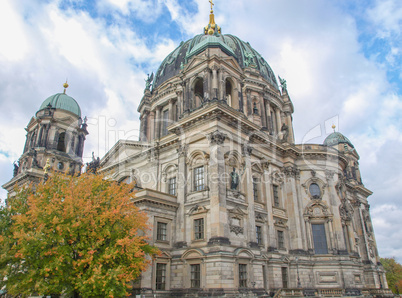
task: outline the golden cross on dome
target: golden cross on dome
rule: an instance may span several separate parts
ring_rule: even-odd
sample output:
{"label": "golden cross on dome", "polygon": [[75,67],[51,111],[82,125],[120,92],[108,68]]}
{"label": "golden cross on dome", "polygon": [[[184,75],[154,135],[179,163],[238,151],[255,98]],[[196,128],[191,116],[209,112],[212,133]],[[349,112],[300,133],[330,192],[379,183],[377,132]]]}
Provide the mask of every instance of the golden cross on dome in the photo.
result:
{"label": "golden cross on dome", "polygon": [[215,4],[214,5],[213,0],[208,1],[210,2],[211,6],[211,13],[213,11],[213,7]]}
{"label": "golden cross on dome", "polygon": [[335,133],[335,129],[336,127],[334,123],[332,126],[332,128],[334,131]]}

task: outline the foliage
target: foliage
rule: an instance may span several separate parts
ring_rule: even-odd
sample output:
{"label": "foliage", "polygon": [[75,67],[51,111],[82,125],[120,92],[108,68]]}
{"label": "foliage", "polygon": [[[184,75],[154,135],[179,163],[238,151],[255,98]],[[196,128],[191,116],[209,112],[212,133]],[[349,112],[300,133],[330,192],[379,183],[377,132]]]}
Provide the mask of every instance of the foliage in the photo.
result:
{"label": "foliage", "polygon": [[148,229],[146,215],[130,202],[132,186],[107,180],[97,175],[85,174],[78,177],[53,175],[44,183],[37,185],[34,192],[33,187],[18,190],[16,196],[8,199],[7,206],[0,208],[0,288],[5,285],[10,294],[26,296],[34,293],[43,295],[60,294],[75,295],[79,294],[83,297],[122,297],[127,295],[130,287],[130,282],[136,279],[149,263],[149,257],[157,253],[157,249],[147,244],[146,233]]}
{"label": "foliage", "polygon": [[380,260],[386,272],[386,276],[389,288],[394,292],[392,293],[398,294],[402,293],[402,265],[397,262],[394,257],[390,258],[381,258]]}

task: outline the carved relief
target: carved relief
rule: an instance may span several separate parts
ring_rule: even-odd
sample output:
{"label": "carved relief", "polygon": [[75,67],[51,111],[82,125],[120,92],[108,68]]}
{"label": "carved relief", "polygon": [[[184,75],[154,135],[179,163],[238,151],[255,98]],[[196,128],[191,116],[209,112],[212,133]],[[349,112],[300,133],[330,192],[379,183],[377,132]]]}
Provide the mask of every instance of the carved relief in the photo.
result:
{"label": "carved relief", "polygon": [[342,199],[342,204],[340,205],[339,210],[342,221],[348,221],[352,220],[353,212],[354,212],[353,208],[349,202],[347,201],[349,200],[344,199],[343,201]]}
{"label": "carved relief", "polygon": [[225,140],[227,135],[217,130],[207,135],[207,137],[211,145],[216,144],[216,145],[220,145],[224,143]]}

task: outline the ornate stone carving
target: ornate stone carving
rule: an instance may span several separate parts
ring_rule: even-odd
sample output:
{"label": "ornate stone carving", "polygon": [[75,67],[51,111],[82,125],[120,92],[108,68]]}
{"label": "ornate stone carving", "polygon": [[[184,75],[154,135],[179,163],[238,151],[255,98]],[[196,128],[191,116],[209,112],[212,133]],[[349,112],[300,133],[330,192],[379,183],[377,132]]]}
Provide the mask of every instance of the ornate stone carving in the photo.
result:
{"label": "ornate stone carving", "polygon": [[241,234],[245,233],[244,232],[244,228],[239,226],[231,225],[230,226],[230,232],[232,232],[236,234],[236,235]]}
{"label": "ornate stone carving", "polygon": [[282,168],[282,172],[287,176],[285,177],[290,177],[299,178],[300,176],[300,170],[299,170],[295,167],[289,166]]}
{"label": "ornate stone carving", "polygon": [[339,208],[339,210],[342,221],[348,221],[352,220],[353,212],[354,212],[353,208],[349,202],[345,198],[344,200],[343,198],[342,203]]}
{"label": "ornate stone carving", "polygon": [[325,170],[325,175],[327,180],[332,180],[334,178],[335,172],[336,171],[329,170]]}
{"label": "ornate stone carving", "polygon": [[242,151],[244,156],[250,156],[252,152],[253,148],[248,144],[243,144],[242,147]]}
{"label": "ornate stone carving", "polygon": [[184,156],[188,155],[187,154],[188,149],[188,145],[186,144],[182,145],[178,145],[180,146],[176,149],[179,156],[179,157]]}
{"label": "ornate stone carving", "polygon": [[225,140],[227,135],[217,130],[207,135],[207,137],[211,145],[215,144],[218,145],[219,145],[223,144]]}

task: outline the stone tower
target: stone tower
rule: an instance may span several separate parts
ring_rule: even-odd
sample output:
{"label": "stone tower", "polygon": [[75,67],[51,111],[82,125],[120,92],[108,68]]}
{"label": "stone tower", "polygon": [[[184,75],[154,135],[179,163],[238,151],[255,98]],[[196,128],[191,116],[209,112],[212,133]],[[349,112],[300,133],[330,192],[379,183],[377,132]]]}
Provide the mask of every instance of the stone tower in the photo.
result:
{"label": "stone tower", "polygon": [[47,98],[41,105],[39,109],[29,122],[26,128],[26,140],[22,155],[14,166],[13,178],[2,186],[12,195],[15,184],[20,186],[31,182],[37,183],[43,179],[44,175],[44,168],[47,162],[53,171],[58,172],[72,174],[79,173],[82,166],[82,158],[85,139],[88,134],[86,120],[82,121],[81,116],[81,110],[77,102],[71,97],[66,94],[67,82],[64,85],[64,92],[55,94]]}

